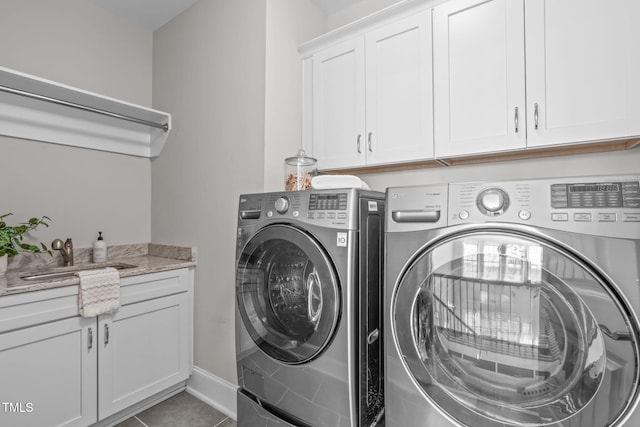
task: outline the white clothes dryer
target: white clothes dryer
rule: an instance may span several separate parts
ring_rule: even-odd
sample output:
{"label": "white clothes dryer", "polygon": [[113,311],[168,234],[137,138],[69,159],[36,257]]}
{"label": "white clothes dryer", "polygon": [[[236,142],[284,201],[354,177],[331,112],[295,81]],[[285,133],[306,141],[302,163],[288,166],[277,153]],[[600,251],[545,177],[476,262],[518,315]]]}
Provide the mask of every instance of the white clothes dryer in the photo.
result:
{"label": "white clothes dryer", "polygon": [[386,343],[386,426],[469,426],[476,427],[521,426],[592,427],[640,425],[638,402],[639,369],[640,259],[640,176],[601,176],[487,183],[468,183],[387,189],[385,313]]}

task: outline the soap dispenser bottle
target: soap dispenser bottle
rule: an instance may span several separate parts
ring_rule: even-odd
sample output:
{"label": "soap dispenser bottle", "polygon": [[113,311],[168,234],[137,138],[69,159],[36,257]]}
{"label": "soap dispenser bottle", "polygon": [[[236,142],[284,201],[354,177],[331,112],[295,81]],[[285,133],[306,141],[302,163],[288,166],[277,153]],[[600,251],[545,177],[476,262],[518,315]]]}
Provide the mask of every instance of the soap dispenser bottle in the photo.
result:
{"label": "soap dispenser bottle", "polygon": [[99,232],[99,236],[97,240],[93,243],[93,261],[97,263],[103,262],[107,262],[107,245],[105,241],[102,236],[102,232]]}

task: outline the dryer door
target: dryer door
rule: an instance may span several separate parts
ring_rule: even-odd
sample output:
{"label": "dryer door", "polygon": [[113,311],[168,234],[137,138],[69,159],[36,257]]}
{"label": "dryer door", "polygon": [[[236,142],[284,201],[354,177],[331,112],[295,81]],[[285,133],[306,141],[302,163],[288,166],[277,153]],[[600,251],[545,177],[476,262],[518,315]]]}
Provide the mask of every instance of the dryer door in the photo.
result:
{"label": "dryer door", "polygon": [[392,333],[406,368],[424,395],[448,417],[468,426],[537,426],[544,425],[599,426],[610,425],[622,417],[633,402],[638,383],[638,332],[627,308],[611,284],[606,283],[599,273],[570,252],[538,238],[514,232],[496,231],[469,231],[447,237],[425,249],[413,259],[397,284],[392,301]]}
{"label": "dryer door", "polygon": [[248,241],[239,258],[236,274],[236,299],[241,318],[253,341],[269,356],[285,363],[294,364],[307,362],[319,355],[330,341],[336,328],[340,313],[340,296],[337,276],[330,260],[323,249],[313,237],[298,229],[287,225],[272,225],[260,230]]}

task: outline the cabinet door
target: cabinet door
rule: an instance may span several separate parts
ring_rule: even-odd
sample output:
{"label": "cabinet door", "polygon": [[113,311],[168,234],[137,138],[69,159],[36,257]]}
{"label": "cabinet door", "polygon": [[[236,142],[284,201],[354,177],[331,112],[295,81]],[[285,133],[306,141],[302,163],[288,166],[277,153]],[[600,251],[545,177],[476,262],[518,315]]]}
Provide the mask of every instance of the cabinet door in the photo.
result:
{"label": "cabinet door", "polygon": [[102,419],[169,387],[187,379],[190,373],[189,347],[188,292],[123,306],[113,315],[100,316],[98,323],[100,356],[98,366],[98,398],[99,418]]}
{"label": "cabinet door", "polygon": [[1,388],[0,425],[17,427],[86,426],[97,422],[97,354],[96,319],[75,317],[5,333],[0,335],[0,368]]}
{"label": "cabinet door", "polygon": [[599,0],[566,0],[560,1],[526,0],[526,27],[528,122],[528,146],[538,146],[640,135],[640,27],[637,22],[640,15],[640,2],[636,0],[619,0],[615,1]]}
{"label": "cabinet door", "polygon": [[433,140],[431,11],[426,11],[394,23],[389,24],[366,34],[366,148],[368,165],[433,158]]}
{"label": "cabinet door", "polygon": [[434,53],[435,155],[441,157],[524,148],[526,142],[524,38],[524,0],[452,0],[434,8],[433,16],[434,34]]}
{"label": "cabinet door", "polygon": [[365,125],[364,100],[364,38],[358,37],[323,50],[313,56],[313,156],[318,158],[318,169],[328,169],[350,167],[364,165],[366,157],[364,129]]}

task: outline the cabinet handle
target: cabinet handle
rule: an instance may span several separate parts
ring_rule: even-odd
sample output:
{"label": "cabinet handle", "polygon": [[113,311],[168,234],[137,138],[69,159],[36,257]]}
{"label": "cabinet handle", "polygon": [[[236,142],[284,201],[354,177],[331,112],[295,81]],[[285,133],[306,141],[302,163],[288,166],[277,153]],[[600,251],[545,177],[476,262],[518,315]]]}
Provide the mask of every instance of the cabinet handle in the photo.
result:
{"label": "cabinet handle", "polygon": [[534,126],[535,130],[537,130],[539,126],[538,114],[538,103],[534,103]]}
{"label": "cabinet handle", "polygon": [[516,106],[514,110],[515,111],[514,118],[515,129],[515,133],[518,133],[519,129],[518,124],[518,118],[519,120],[518,113],[518,107]]}
{"label": "cabinet handle", "polygon": [[105,345],[109,343],[109,328],[108,324],[105,324],[104,327],[104,343]]}
{"label": "cabinet handle", "polygon": [[358,154],[361,154],[361,134],[358,134],[357,137],[357,150]]}
{"label": "cabinet handle", "polygon": [[369,132],[368,135],[368,148],[369,152],[373,152],[372,147],[372,132]]}
{"label": "cabinet handle", "polygon": [[92,349],[93,345],[93,335],[92,328],[88,328],[88,349]]}

